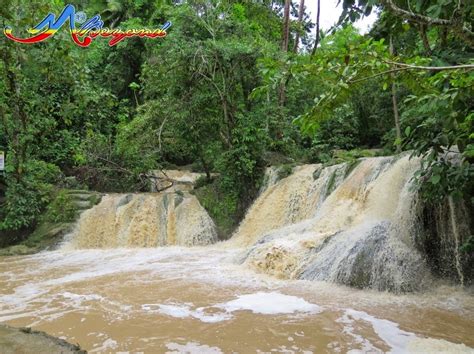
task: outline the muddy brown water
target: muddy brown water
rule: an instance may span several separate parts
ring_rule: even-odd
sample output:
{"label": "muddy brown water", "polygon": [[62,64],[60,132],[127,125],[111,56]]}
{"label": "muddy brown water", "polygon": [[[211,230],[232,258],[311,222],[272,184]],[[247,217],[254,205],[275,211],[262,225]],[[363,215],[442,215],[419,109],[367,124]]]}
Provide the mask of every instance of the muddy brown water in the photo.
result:
{"label": "muddy brown water", "polygon": [[202,247],[193,248],[165,247],[154,249],[82,250],[45,252],[30,256],[0,258],[0,321],[13,326],[29,326],[80,345],[90,352],[124,352],[251,353],[274,352],[282,353],[385,352],[474,352],[474,302],[471,290],[442,286],[421,294],[401,295],[359,290],[322,282],[279,280],[257,273],[238,264],[242,250]]}

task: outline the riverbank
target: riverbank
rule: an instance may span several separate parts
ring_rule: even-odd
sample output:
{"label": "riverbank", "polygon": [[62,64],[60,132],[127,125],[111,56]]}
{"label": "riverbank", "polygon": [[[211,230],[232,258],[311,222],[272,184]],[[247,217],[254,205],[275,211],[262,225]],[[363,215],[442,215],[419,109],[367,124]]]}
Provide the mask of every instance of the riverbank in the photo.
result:
{"label": "riverbank", "polygon": [[3,354],[30,353],[43,354],[55,353],[70,354],[86,354],[87,352],[81,349],[79,345],[74,345],[69,343],[64,340],[49,335],[44,332],[32,330],[29,328],[14,328],[0,323],[0,349]]}
{"label": "riverbank", "polygon": [[[102,195],[97,192],[82,190],[64,189],[57,192],[56,197],[46,210],[39,224],[35,226],[33,231],[25,231],[26,236],[16,236],[20,239],[24,239],[19,243],[2,247],[0,247],[0,256],[8,256],[27,255],[37,253],[41,251],[54,249],[63,239],[65,235],[72,231],[76,222],[84,211],[90,209],[101,201]],[[9,239],[13,239],[12,232],[0,231],[0,238]]]}

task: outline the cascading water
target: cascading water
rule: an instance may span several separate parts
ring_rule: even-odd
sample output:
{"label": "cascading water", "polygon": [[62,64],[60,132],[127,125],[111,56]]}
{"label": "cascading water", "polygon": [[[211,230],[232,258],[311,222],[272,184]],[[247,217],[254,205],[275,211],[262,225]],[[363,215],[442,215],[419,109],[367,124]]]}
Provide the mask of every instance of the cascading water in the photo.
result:
{"label": "cascading water", "polygon": [[[370,158],[348,163],[325,167],[318,165],[297,166],[289,177],[278,180],[279,168],[269,168],[260,195],[249,209],[245,218],[226,247],[248,247],[242,263],[277,277],[332,281],[356,287],[369,287],[381,290],[408,291],[423,289],[432,282],[432,267],[426,256],[421,239],[426,236],[421,222],[419,200],[411,187],[413,173],[419,166],[419,161],[405,156]],[[218,241],[214,223],[195,197],[187,192],[178,191],[173,193],[112,194],[105,196],[100,204],[83,213],[75,229],[65,244],[64,248],[79,248],[155,247],[170,245],[208,245]],[[454,201],[447,202],[448,214],[446,230],[437,230],[446,244],[453,243],[454,267],[461,282],[464,278],[459,246],[466,233],[465,227],[458,226]]]}
{"label": "cascading water", "polygon": [[[468,234],[468,227],[460,224],[456,215],[458,209],[451,198],[445,207],[445,214],[438,212],[436,235],[428,235],[422,219],[422,207],[412,187],[412,176],[419,167],[419,160],[404,155],[396,157],[383,157],[362,159],[355,162],[324,167],[318,164],[297,166],[290,176],[279,180],[279,167],[268,168],[262,189],[232,238],[222,246],[228,248],[246,248],[241,263],[280,278],[330,281],[361,288],[367,287],[398,292],[418,290],[428,287],[443,265],[433,265],[431,254],[436,247],[431,244],[436,237],[442,240],[443,258],[451,258],[449,263],[460,281],[464,283],[464,269],[459,247]],[[195,246],[216,243],[217,235],[213,221],[194,195],[179,190],[171,193],[107,194],[98,205],[83,213],[74,231],[67,238],[64,249],[139,247],[155,247],[171,245]],[[180,172],[180,179],[187,177],[186,173]],[[187,183],[186,188],[192,188],[192,184]]]}
{"label": "cascading water", "polygon": [[456,217],[455,205],[452,196],[449,196],[448,199],[449,213],[449,217],[452,228],[452,233],[454,241],[454,245],[455,263],[456,269],[461,285],[464,285],[464,276],[461,262],[460,247],[460,234]]}
{"label": "cascading water", "polygon": [[66,237],[66,241],[63,247],[80,249],[85,248],[149,247],[154,247],[170,245],[192,246],[199,245],[207,245],[217,241],[217,235],[214,223],[195,196],[185,192],[169,193],[112,194],[104,196],[99,204],[82,214],[74,231]]}
{"label": "cascading water", "polygon": [[[364,159],[357,164],[344,164],[323,168],[318,165],[308,165],[297,168],[292,175],[266,188],[249,210],[245,218],[231,241],[242,246],[250,246],[242,262],[252,267],[278,277],[331,281],[357,287],[369,287],[381,290],[408,291],[423,289],[432,282],[432,274],[429,265],[417,246],[418,237],[423,233],[419,218],[420,209],[418,198],[412,187],[412,177],[419,165],[419,160],[410,158],[406,155],[398,157],[384,157]],[[458,232],[453,232],[458,246],[461,238]]]}
{"label": "cascading water", "polygon": [[421,208],[421,217],[422,229],[417,240],[417,246],[426,256],[431,269],[436,276],[444,278],[456,279],[459,284],[470,284],[474,278],[474,253],[463,252],[460,247],[466,242],[469,235],[472,235],[472,216],[464,202],[453,198],[448,198],[443,202]]}
{"label": "cascading water", "polygon": [[[364,159],[356,163],[331,166],[309,165],[296,167],[291,175],[280,180],[279,168],[270,168],[263,188],[232,239],[215,245],[209,245],[217,240],[214,223],[195,197],[186,191],[193,189],[186,173],[177,173],[184,183],[173,185],[173,192],[105,195],[100,203],[82,214],[74,230],[58,250],[17,257],[0,257],[0,321],[16,327],[28,326],[81,345],[91,353],[116,352],[186,353],[275,352],[293,353],[348,352],[434,352],[473,353],[474,298],[467,287],[432,287],[421,293],[402,295],[343,287],[333,283],[380,289],[409,290],[421,288],[446,270],[449,277],[471,279],[467,257],[458,251],[470,229],[464,224],[469,215],[456,200],[428,210],[410,188],[410,179],[420,162],[401,156]],[[4,351],[5,336],[0,325],[0,352]],[[43,347],[36,352],[52,352]],[[252,268],[274,276],[254,272]]]}

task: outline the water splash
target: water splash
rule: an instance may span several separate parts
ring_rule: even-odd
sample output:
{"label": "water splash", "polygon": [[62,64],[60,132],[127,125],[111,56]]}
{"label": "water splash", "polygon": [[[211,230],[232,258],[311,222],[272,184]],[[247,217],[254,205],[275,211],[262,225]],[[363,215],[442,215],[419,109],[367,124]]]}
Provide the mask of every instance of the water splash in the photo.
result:
{"label": "water splash", "polygon": [[372,287],[380,290],[407,291],[424,288],[431,282],[431,274],[422,254],[415,247],[417,227],[417,196],[411,187],[411,179],[420,162],[405,155],[398,158],[386,157],[363,159],[357,166],[342,164],[323,168],[319,165],[300,166],[292,175],[267,188],[259,197],[251,208],[234,236],[234,242],[240,245],[250,245],[249,250],[243,258],[244,263],[254,268],[281,278],[295,278],[332,281],[358,287]]}
{"label": "water splash", "polygon": [[[469,266],[458,250],[469,230],[456,214],[459,209],[451,199],[440,209],[434,212],[436,232],[428,232],[424,214],[426,207],[412,187],[414,173],[420,166],[420,159],[410,159],[406,153],[395,157],[381,157],[361,159],[353,163],[346,163],[325,167],[319,164],[296,166],[290,176],[280,179],[279,167],[268,168],[262,189],[232,238],[219,246],[225,249],[245,248],[239,261],[249,267],[279,278],[331,281],[361,288],[367,287],[398,292],[413,291],[427,288],[442,270],[464,283]],[[74,231],[68,238],[65,248],[77,248],[156,247],[170,245],[208,245],[217,241],[214,223],[196,198],[188,192],[179,191],[171,193],[113,194],[105,196],[100,204],[84,213]],[[185,173],[180,172],[178,177],[192,184]]]}
{"label": "water splash", "polygon": [[452,232],[454,237],[454,245],[455,263],[460,282],[463,287],[464,284],[464,277],[461,263],[460,248],[460,236],[456,219],[455,209],[454,202],[452,196],[448,197],[449,212],[449,216],[452,228]]}

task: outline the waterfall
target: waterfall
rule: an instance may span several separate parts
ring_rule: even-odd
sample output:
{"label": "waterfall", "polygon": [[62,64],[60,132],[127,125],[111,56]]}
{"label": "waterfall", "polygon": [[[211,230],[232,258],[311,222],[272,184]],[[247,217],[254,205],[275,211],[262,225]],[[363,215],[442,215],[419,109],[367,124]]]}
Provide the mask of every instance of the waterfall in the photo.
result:
{"label": "waterfall", "polygon": [[263,193],[266,190],[270,187],[274,185],[281,179],[280,176],[284,171],[283,170],[283,165],[279,166],[272,166],[268,167],[265,169],[264,178],[262,185],[259,191],[259,194]]}
{"label": "waterfall", "polygon": [[[473,278],[473,257],[460,253],[460,247],[469,235],[469,218],[467,210],[450,198],[438,207],[426,206],[420,199],[413,185],[413,176],[421,161],[404,154],[398,156],[367,158],[331,166],[316,164],[295,166],[289,176],[280,172],[281,167],[268,167],[261,191],[231,239],[223,243],[220,247],[244,249],[239,261],[246,266],[279,278],[302,279],[334,282],[356,287],[401,292],[425,289],[438,277],[457,279],[462,283]],[[188,192],[193,188],[193,182],[181,183],[186,189],[163,193],[110,194],[103,197],[100,203],[82,214],[74,230],[66,239],[64,247],[76,249],[89,248],[149,247],[172,245],[188,246],[213,244],[217,241],[216,226],[194,195]],[[179,178],[189,178],[186,173],[179,172]]]}
{"label": "waterfall", "polygon": [[[420,220],[420,202],[413,186],[412,176],[420,165],[419,159],[410,159],[407,154],[395,157],[382,157],[362,159],[357,163],[324,167],[320,165],[308,165],[297,167],[292,175],[270,185],[264,189],[252,206],[231,240],[234,245],[248,247],[242,259],[243,263],[257,270],[282,278],[289,278],[331,281],[362,288],[369,287],[380,290],[407,291],[423,289],[433,281],[433,275],[427,257],[420,249],[419,244],[423,229]],[[460,237],[456,231],[456,219],[451,211],[454,238],[458,247]]]}
{"label": "waterfall", "polygon": [[200,204],[196,197],[186,192],[178,192],[176,193],[110,194],[103,197],[100,203],[82,214],[73,233],[66,237],[65,248],[106,248],[129,247],[155,247],[169,245],[178,245],[187,246],[212,244],[218,240],[215,226],[211,218]]}
{"label": "waterfall", "polygon": [[[321,170],[321,165],[304,165],[296,167],[290,176],[277,182],[273,178],[273,183],[263,190],[260,195],[247,212],[246,217],[240,225],[233,239],[243,246],[247,246],[251,244],[271,230],[277,229],[287,225],[291,225],[311,217],[325,199],[330,182],[336,185],[340,182],[342,173],[346,167],[340,165],[332,166]],[[321,176],[318,178],[317,174],[321,172]]]}
{"label": "waterfall", "polygon": [[450,224],[451,222],[453,237],[454,235],[454,245],[455,245],[454,249],[456,269],[460,280],[461,285],[464,285],[464,278],[460,258],[460,250],[459,252],[460,244],[460,237],[456,219],[454,201],[453,203],[453,199],[450,195],[448,198],[449,212]]}

